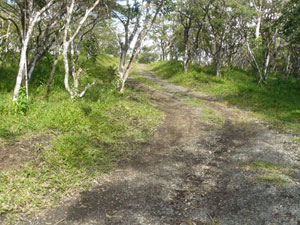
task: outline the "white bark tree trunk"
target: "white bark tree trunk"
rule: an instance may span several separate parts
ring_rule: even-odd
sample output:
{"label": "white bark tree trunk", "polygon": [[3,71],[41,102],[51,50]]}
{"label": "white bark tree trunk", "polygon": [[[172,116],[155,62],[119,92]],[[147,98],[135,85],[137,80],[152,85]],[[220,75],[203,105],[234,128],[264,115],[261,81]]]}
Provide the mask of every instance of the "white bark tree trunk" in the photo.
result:
{"label": "white bark tree trunk", "polygon": [[[22,41],[22,46],[20,58],[18,74],[17,73],[16,84],[14,90],[13,101],[17,100],[19,96],[19,93],[24,75],[27,77],[27,53],[28,45],[32,35],[34,27],[40,16],[43,13],[54,3],[54,0],[50,0],[40,11],[36,12],[33,12],[33,13],[29,19],[29,25],[27,31],[23,31],[27,33],[22,34],[24,38]],[[26,78],[26,85],[28,85],[28,78]],[[26,87],[26,88],[28,92],[28,87]]]}
{"label": "white bark tree trunk", "polygon": [[[260,14],[257,19],[256,30],[255,37],[257,40],[260,36],[261,21],[262,17]],[[259,13],[261,13],[260,11]]]}
{"label": "white bark tree trunk", "polygon": [[246,43],[249,54],[251,57],[258,71],[257,81],[259,85],[260,83],[261,85],[262,79],[263,79],[261,70],[259,65],[258,62],[257,62],[253,52],[252,51],[248,42],[248,40],[246,40]]}
{"label": "white bark tree trunk", "polygon": [[119,73],[120,78],[122,79],[123,77],[124,70],[126,62],[125,63],[126,59],[127,52],[124,48],[123,50],[122,48],[120,58]]}
{"label": "white bark tree trunk", "polygon": [[[74,33],[72,35],[71,32],[70,27],[72,18],[72,14],[75,6],[75,0],[71,0],[71,4],[67,8],[67,12],[65,28],[63,44],[63,57],[64,61],[65,73],[64,84],[66,89],[69,93],[72,100],[75,97],[83,97],[87,90],[92,87],[95,83],[96,81],[93,82],[93,84],[88,84],[82,93],[78,94],[79,78],[80,74],[82,70],[80,69],[76,72],[76,67],[74,59],[74,43],[73,43],[75,39],[79,33],[83,25],[86,21],[88,17],[93,10],[100,2],[100,0],[96,0],[92,6],[88,9],[86,10],[85,14],[78,24],[76,29]],[[74,91],[71,88],[69,83],[70,69],[69,61],[68,57],[68,53],[70,46],[71,44],[72,71]]]}
{"label": "white bark tree trunk", "polygon": [[37,20],[37,17],[36,20],[30,20],[31,22],[26,35],[25,39],[22,44],[21,54],[20,57],[19,68],[17,76],[16,83],[14,90],[13,101],[15,101],[18,99],[19,95],[19,91],[21,87],[23,78],[25,74],[25,70],[27,75],[26,67],[27,65],[27,52],[28,44],[32,34],[34,26]]}
{"label": "white bark tree trunk", "polygon": [[6,34],[5,47],[4,52],[4,56],[3,61],[5,65],[7,61],[7,56],[9,48],[9,41],[10,33],[11,25],[11,21],[9,21],[8,24],[8,26]]}
{"label": "white bark tree trunk", "polygon": [[188,64],[189,58],[187,45],[185,48],[183,62],[183,66],[184,72],[188,72]]}
{"label": "white bark tree trunk", "polygon": [[269,67],[270,59],[270,55],[269,51],[268,51],[265,63],[264,74],[264,80],[266,81],[268,79]]}
{"label": "white bark tree trunk", "polygon": [[123,92],[125,88],[125,85],[129,75],[131,69],[135,60],[141,49],[142,44],[145,38],[149,31],[152,27],[156,19],[158,14],[161,10],[163,6],[163,2],[158,6],[155,13],[151,19],[150,10],[150,5],[148,1],[147,4],[145,8],[146,12],[145,18],[144,25],[142,29],[139,33],[137,39],[135,43],[131,57],[125,70],[122,75],[123,76],[122,83],[121,87],[120,92]]}

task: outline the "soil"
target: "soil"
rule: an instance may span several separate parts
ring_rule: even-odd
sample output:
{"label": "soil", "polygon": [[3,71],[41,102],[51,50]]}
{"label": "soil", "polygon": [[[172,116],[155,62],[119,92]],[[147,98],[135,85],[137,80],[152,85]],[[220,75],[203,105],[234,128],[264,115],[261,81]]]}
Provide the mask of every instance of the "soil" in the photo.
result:
{"label": "soil", "polygon": [[[136,154],[129,160],[122,162],[118,168],[106,176],[99,178],[96,184],[88,190],[79,194],[74,198],[62,203],[56,208],[45,211],[37,217],[23,220],[18,224],[50,224],[59,225],[122,224],[128,225],[143,224],[183,224],[212,224],[239,225],[282,224],[300,225],[300,157],[299,144],[292,141],[292,135],[273,131],[264,123],[253,117],[251,113],[227,106],[218,99],[168,83],[155,77],[141,66],[141,74],[163,87],[158,90],[130,80],[131,84],[150,93],[153,104],[165,113],[165,120],[149,142],[140,146]],[[289,182],[285,184],[263,181],[257,179],[262,175],[260,171],[251,168],[247,163],[257,161],[264,161],[289,168],[289,175],[280,174]],[[190,98],[199,98],[208,107],[212,108],[225,122],[222,126],[203,118],[204,113],[201,106],[195,107],[185,101]]]}
{"label": "soil", "polygon": [[0,172],[15,169],[20,168],[28,162],[35,160],[37,152],[50,146],[50,141],[52,138],[52,134],[39,134],[29,135],[10,140],[2,140],[0,137]]}

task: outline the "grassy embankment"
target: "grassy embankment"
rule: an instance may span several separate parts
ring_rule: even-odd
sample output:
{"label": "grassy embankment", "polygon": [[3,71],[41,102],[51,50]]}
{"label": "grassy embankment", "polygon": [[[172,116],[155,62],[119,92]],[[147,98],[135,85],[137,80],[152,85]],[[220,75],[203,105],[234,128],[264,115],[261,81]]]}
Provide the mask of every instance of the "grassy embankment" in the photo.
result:
{"label": "grassy embankment", "polygon": [[271,77],[267,85],[261,87],[256,84],[255,76],[251,72],[247,72],[234,70],[231,71],[223,70],[223,75],[220,79],[214,75],[215,71],[210,67],[206,67],[192,66],[188,73],[183,73],[181,63],[172,61],[174,62],[159,62],[152,64],[151,68],[156,75],[173,83],[198,90],[205,93],[219,97],[224,100],[229,104],[248,109],[255,113],[256,115],[272,124],[277,129],[300,131],[300,84],[293,79],[286,79],[279,75]]}
{"label": "grassy embankment", "polygon": [[61,63],[56,73],[51,92],[48,98],[45,97],[46,82],[51,69],[51,59],[47,59],[36,69],[30,88],[30,100],[21,102],[17,106],[11,102],[12,95],[15,79],[16,67],[10,66],[0,69],[0,150],[12,148],[16,142],[21,143],[29,137],[36,136],[43,137],[47,136],[50,140],[46,145],[38,141],[29,149],[11,149],[12,153],[19,151],[30,151],[34,159],[11,168],[3,168],[0,174],[0,218],[4,218],[11,223],[12,219],[17,219],[16,215],[29,214],[41,209],[51,206],[58,202],[63,196],[67,196],[75,191],[81,190],[89,186],[95,177],[107,172],[113,167],[120,158],[124,157],[132,151],[130,143],[137,143],[145,141],[154,131],[162,119],[162,113],[152,107],[148,101],[148,94],[128,87],[123,95],[115,91],[111,81],[115,78],[113,66],[118,63],[116,59],[101,54],[95,62],[83,62],[84,70],[80,83],[84,84],[96,78],[98,82],[81,100],[71,100],[63,85],[63,67]]}

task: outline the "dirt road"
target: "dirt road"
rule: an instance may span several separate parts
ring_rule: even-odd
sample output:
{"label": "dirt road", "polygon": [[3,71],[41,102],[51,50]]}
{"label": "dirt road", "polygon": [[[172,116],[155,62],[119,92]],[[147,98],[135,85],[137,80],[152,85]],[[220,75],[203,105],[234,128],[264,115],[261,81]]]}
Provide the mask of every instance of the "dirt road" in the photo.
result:
{"label": "dirt road", "polygon": [[[132,159],[124,163],[115,171],[99,181],[99,184],[72,200],[59,207],[49,211],[35,219],[23,221],[19,224],[63,224],[67,225],[84,224],[124,224],[128,225],[143,224],[218,224],[231,225],[289,224],[300,225],[300,155],[299,144],[292,141],[292,136],[274,131],[269,129],[267,125],[252,117],[251,113],[228,107],[214,98],[182,88],[156,78],[150,72],[140,68],[142,75],[161,86],[157,89],[130,81],[135,85],[151,93],[153,103],[165,113],[165,120],[159,129],[148,143],[143,145]],[[201,104],[194,104],[198,100]]]}

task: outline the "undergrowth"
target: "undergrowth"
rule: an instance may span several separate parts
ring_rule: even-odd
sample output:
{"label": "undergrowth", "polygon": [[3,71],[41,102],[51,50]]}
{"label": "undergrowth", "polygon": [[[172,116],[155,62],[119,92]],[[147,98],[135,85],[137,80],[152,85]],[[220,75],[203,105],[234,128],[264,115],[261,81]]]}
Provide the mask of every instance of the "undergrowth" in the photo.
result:
{"label": "undergrowth", "polygon": [[208,94],[214,95],[224,100],[229,104],[248,109],[255,113],[255,114],[271,123],[276,129],[288,129],[300,132],[300,84],[296,82],[293,78],[287,79],[282,76],[274,74],[268,81],[267,84],[261,87],[256,82],[255,75],[250,71],[248,72],[236,70],[228,70],[224,68],[222,71],[222,77],[216,77],[214,69],[211,67],[192,66],[188,73],[183,73],[181,62],[172,61],[168,62],[158,62],[151,65],[152,71],[161,78],[166,79],[173,83],[198,90]]}
{"label": "undergrowth", "polygon": [[[90,89],[84,98],[72,100],[61,84],[63,78],[62,69],[58,68],[50,95],[45,98],[45,77],[38,77],[36,73],[30,88],[30,98],[26,106],[26,113],[20,113],[15,110],[15,104],[11,102],[13,86],[0,89],[0,141],[4,146],[16,142],[22,142],[23,138],[36,134],[46,135],[54,133],[49,147],[37,143],[34,151],[35,160],[28,162],[17,169],[10,169],[0,172],[0,217],[5,217],[9,224],[22,214],[29,214],[53,205],[59,201],[62,197],[83,189],[90,185],[94,178],[109,171],[121,157],[132,153],[132,143],[144,142],[154,131],[162,119],[162,113],[150,105],[148,101],[149,96],[144,92],[130,88],[121,94],[115,90],[111,83],[114,77],[117,60],[105,55],[100,55],[95,62],[85,62],[84,67],[86,76],[82,78],[81,82],[96,78],[100,80],[97,85]],[[46,77],[50,72],[46,62],[36,71],[44,71]],[[4,72],[0,67],[0,73],[13,70],[4,68]],[[3,76],[1,82],[7,80]]]}

